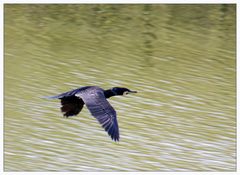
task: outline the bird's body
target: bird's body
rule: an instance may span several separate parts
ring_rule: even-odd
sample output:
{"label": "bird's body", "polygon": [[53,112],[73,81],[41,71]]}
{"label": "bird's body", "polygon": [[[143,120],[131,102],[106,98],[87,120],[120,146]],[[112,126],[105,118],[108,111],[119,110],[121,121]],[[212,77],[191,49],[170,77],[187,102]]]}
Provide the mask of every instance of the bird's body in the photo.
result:
{"label": "bird's body", "polygon": [[114,109],[107,100],[107,98],[118,95],[122,95],[130,93],[136,93],[136,91],[132,91],[126,88],[121,88],[117,87],[111,88],[113,89],[103,90],[102,88],[95,86],[86,86],[76,89],[60,94],[56,96],[49,97],[49,98],[54,99],[60,99],[62,104],[61,111],[62,111],[64,116],[68,117],[76,115],[81,112],[82,109],[84,105],[85,104],[90,112],[98,121],[102,126],[108,133],[114,141],[119,141],[119,129],[118,125],[116,112]]}

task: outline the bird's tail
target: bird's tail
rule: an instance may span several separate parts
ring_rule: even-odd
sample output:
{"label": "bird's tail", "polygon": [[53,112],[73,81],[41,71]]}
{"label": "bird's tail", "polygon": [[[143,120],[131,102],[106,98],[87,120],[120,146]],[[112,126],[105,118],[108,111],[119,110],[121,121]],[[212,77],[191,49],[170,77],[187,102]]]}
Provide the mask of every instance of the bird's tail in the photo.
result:
{"label": "bird's tail", "polygon": [[58,99],[59,97],[59,95],[55,96],[44,96],[40,98],[51,99]]}

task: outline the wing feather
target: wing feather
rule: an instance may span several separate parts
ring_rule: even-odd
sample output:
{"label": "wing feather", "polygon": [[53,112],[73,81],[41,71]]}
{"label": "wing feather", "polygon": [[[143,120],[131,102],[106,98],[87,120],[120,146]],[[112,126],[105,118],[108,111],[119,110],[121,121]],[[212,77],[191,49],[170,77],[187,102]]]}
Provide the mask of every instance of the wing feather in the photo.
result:
{"label": "wing feather", "polygon": [[76,96],[74,95],[80,92],[85,90],[86,89],[90,88],[92,86],[86,86],[84,87],[83,87],[69,91],[55,96],[46,97],[50,99],[60,99],[64,97],[67,97]]}
{"label": "wing feather", "polygon": [[84,103],[82,99],[75,96],[71,96],[69,97],[65,97],[61,98],[61,106],[62,104],[61,110],[63,113],[63,115],[67,117],[76,115],[81,112],[82,109],[84,105]]}
{"label": "wing feather", "polygon": [[46,97],[50,99],[60,99],[61,101],[61,106],[62,104],[61,110],[63,113],[63,115],[67,117],[76,115],[81,112],[82,109],[84,105],[84,103],[82,99],[74,95],[85,89],[90,87],[91,86],[87,86],[85,87],[84,87],[72,90],[55,96]]}
{"label": "wing feather", "polygon": [[91,89],[87,89],[76,94],[76,96],[78,96],[82,98],[87,107],[90,112],[98,121],[102,126],[108,133],[114,141],[119,141],[119,130],[118,125],[116,112],[114,109],[107,100],[104,95],[104,91],[100,88],[95,88],[93,89],[89,88]]}

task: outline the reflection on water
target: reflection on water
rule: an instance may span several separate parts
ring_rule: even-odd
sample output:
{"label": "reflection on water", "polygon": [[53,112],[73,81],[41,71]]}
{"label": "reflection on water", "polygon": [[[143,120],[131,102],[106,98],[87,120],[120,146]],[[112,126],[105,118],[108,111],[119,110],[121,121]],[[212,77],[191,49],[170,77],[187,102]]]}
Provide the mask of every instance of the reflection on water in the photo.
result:
{"label": "reflection on water", "polygon": [[[4,130],[4,171],[236,171],[236,150],[235,69],[236,48],[235,41],[236,20],[235,5],[5,5],[5,59]],[[123,97],[114,97],[109,100],[118,113],[121,138],[119,143],[112,142],[95,119],[91,116],[86,108],[76,117],[64,119],[59,111],[59,100],[46,100],[41,97],[56,94],[86,85],[96,85],[105,89],[115,86],[123,86],[140,92],[135,95]]]}

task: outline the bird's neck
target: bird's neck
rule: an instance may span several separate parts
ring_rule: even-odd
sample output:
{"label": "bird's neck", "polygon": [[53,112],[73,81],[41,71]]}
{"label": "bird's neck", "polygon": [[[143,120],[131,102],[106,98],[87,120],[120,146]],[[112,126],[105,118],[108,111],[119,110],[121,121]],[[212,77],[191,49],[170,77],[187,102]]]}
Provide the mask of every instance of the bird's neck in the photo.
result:
{"label": "bird's neck", "polygon": [[105,90],[104,93],[105,97],[108,98],[109,98],[116,95],[111,89],[107,89],[109,90]]}

